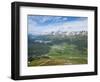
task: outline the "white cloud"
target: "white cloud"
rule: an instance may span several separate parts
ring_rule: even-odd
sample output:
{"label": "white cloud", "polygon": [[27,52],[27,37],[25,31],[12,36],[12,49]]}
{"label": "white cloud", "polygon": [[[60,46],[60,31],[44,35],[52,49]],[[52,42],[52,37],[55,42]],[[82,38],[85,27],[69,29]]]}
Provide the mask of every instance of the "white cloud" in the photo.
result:
{"label": "white cloud", "polygon": [[49,33],[53,31],[55,32],[58,31],[66,32],[67,31],[76,31],[87,30],[88,28],[88,20],[81,20],[77,21],[68,22],[58,25],[50,25],[39,27],[34,26],[34,25],[30,27],[29,26],[29,31],[27,32],[34,34],[38,34]]}

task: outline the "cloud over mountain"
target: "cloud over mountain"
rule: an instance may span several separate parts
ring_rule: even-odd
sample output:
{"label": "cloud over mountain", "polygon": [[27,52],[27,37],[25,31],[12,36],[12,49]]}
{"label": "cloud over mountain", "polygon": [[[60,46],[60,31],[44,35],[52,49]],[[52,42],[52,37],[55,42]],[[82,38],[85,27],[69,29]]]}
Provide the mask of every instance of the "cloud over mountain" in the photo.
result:
{"label": "cloud over mountain", "polygon": [[35,15],[31,15],[29,16],[28,17],[28,33],[33,34],[38,34],[49,33],[53,31],[53,32],[60,31],[64,32],[67,31],[80,31],[84,30],[87,31],[88,25],[88,18],[86,17],[79,17],[65,16],[45,16],[39,15],[41,16]]}

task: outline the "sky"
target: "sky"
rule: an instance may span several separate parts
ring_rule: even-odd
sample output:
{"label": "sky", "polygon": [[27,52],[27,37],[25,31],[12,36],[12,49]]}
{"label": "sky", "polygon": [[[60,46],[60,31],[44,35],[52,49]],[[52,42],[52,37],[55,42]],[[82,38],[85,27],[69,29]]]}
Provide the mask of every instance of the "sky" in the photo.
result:
{"label": "sky", "polygon": [[27,19],[28,21],[28,34],[35,34],[33,35],[37,34],[41,34],[54,32],[58,31],[65,32],[70,31],[68,32],[73,31],[83,31],[81,30],[87,31],[88,27],[88,18],[86,17],[82,17],[68,16],[53,16],[39,15],[28,15]]}

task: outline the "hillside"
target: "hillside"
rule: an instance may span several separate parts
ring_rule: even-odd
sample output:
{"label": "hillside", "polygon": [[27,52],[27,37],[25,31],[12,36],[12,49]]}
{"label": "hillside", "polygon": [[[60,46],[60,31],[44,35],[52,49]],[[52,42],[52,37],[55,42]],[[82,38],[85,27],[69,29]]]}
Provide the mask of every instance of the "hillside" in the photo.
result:
{"label": "hillside", "polygon": [[48,34],[37,35],[33,35],[29,34],[28,37],[28,66],[37,66],[58,65],[62,65],[79,64],[85,64],[89,63],[87,61],[87,31],[70,32],[62,32],[58,31],[60,32],[52,32]]}

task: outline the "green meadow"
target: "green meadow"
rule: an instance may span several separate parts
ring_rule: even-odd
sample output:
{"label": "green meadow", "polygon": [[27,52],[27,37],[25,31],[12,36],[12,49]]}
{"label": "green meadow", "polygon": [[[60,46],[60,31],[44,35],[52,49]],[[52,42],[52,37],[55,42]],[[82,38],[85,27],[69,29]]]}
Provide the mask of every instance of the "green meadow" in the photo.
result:
{"label": "green meadow", "polygon": [[58,34],[52,35],[54,34],[44,35],[35,36],[31,35],[28,35],[28,65],[29,67],[34,66],[45,66],[62,65],[72,65],[83,64],[87,64],[88,62],[88,57],[87,50],[88,52],[87,45],[87,32],[85,31],[81,31],[77,33],[77,34],[73,32],[73,34],[70,33],[69,35],[62,34]]}

